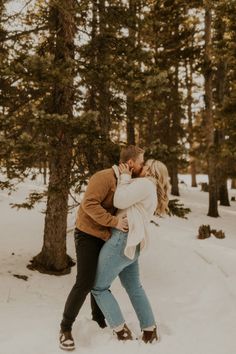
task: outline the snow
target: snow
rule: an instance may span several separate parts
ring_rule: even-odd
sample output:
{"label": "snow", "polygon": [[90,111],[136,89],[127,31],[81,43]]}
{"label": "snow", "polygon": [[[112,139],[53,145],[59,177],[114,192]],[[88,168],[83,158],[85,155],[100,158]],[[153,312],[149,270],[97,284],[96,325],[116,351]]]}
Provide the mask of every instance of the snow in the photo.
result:
{"label": "snow", "polygon": [[[219,207],[220,218],[211,218],[206,216],[208,207],[208,194],[189,186],[189,176],[180,175],[180,180],[186,182],[180,184],[181,200],[186,207],[190,207],[192,211],[186,220],[175,217],[166,217],[158,220],[159,226],[152,225],[153,233],[150,249],[140,257],[141,277],[156,316],[161,337],[161,342],[149,345],[136,341],[124,343],[118,342],[109,328],[102,330],[90,318],[90,309],[88,297],[73,327],[73,333],[77,347],[74,353],[89,354],[117,354],[145,354],[149,353],[174,354],[234,354],[236,350],[235,334],[236,328],[236,202],[231,202],[231,207]],[[33,188],[42,189],[41,181],[23,183],[18,192],[10,196],[4,191],[0,192],[1,233],[0,242],[0,312],[1,316],[0,331],[0,354],[52,354],[63,353],[58,346],[58,331],[65,300],[74,282],[76,269],[73,267],[71,274],[59,277],[46,275],[31,271],[25,267],[31,258],[41,250],[43,239],[44,214],[40,213],[46,206],[40,203],[34,210],[18,210],[10,208],[9,203],[22,201]],[[127,297],[118,280],[113,283],[112,290],[120,303],[128,325],[136,334],[141,335],[137,319]],[[223,229],[226,239],[217,239],[213,236],[204,240],[197,240],[198,227],[202,224],[208,224],[215,229]],[[75,259],[73,236],[71,231],[68,235],[68,253]],[[69,216],[69,228],[73,227],[75,210]],[[13,274],[29,276],[27,281],[14,277]],[[206,176],[198,176],[198,182],[206,181]],[[230,190],[231,195],[236,195],[236,190]]]}

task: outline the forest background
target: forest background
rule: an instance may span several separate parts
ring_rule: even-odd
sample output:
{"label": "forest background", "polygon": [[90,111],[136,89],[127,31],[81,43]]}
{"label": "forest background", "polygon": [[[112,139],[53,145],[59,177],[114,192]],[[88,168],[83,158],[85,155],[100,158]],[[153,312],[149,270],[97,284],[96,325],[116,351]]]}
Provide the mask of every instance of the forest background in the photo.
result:
{"label": "forest background", "polygon": [[[208,217],[219,217],[218,204],[230,206],[227,183],[230,177],[233,189],[236,185],[236,1],[218,0],[189,1],[179,0],[115,0],[111,1],[99,0],[38,0],[18,1],[0,0],[0,165],[1,173],[0,188],[12,191],[26,178],[36,179],[38,174],[44,174],[45,191],[30,193],[26,201],[12,206],[32,209],[35,203],[42,201],[46,202],[43,248],[33,259],[30,267],[51,274],[64,274],[69,272],[73,262],[66,252],[67,219],[70,208],[79,204],[79,196],[91,174],[118,161],[120,147],[125,144],[136,144],[146,149],[145,157],[160,159],[167,164],[170,176],[173,196],[180,196],[178,173],[190,173],[192,177],[192,187],[197,187],[196,174],[208,173],[208,184],[204,186],[209,194]],[[73,206],[68,200],[73,199]]]}

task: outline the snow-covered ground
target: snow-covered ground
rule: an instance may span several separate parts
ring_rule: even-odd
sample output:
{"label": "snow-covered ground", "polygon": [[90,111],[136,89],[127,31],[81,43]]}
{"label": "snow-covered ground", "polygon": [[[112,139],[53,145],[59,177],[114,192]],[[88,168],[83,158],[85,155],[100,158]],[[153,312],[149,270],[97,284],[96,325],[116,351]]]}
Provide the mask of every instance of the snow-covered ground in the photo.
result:
{"label": "snow-covered ground", "polygon": [[[192,210],[187,220],[174,217],[168,217],[158,220],[159,226],[153,225],[153,232],[150,249],[140,257],[141,273],[144,285],[152,304],[157,320],[161,337],[161,342],[150,346],[136,341],[125,343],[119,343],[108,328],[101,330],[90,318],[89,297],[86,301],[73,328],[73,332],[77,347],[74,353],[89,354],[121,354],[145,354],[149,353],[172,354],[236,354],[236,202],[232,202],[230,207],[219,207],[220,217],[215,219],[206,216],[208,207],[208,194],[189,187],[189,176],[179,176],[186,184],[180,184],[181,192],[181,201]],[[69,275],[60,277],[45,275],[28,270],[26,266],[31,258],[41,250],[44,218],[40,211],[45,206],[39,205],[33,211],[11,209],[8,203],[22,201],[27,192],[32,190],[36,182],[23,185],[19,191],[10,196],[5,192],[0,192],[1,235],[0,244],[0,354],[57,354],[62,352],[58,347],[58,333],[61,316],[65,301],[75,279],[75,266]],[[127,297],[118,280],[116,280],[112,289],[120,303],[130,328],[139,335],[140,333],[138,322]],[[209,224],[216,229],[222,229],[226,235],[225,239],[217,239],[213,236],[205,240],[197,240],[198,227],[202,224]],[[68,233],[68,253],[75,258],[73,235]],[[69,228],[73,225],[75,212],[69,216]],[[16,278],[14,274],[29,276],[27,281]],[[205,176],[198,176],[198,182],[205,181]],[[236,196],[236,190],[231,190],[230,194]],[[41,188],[39,181],[36,188]]]}

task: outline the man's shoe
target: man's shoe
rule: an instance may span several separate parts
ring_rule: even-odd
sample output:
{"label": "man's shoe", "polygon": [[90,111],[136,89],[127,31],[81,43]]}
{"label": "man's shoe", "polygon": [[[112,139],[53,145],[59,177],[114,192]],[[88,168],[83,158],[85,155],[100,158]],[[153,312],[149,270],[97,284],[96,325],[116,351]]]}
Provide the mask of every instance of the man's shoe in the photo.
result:
{"label": "man's shoe", "polygon": [[117,332],[115,330],[114,332],[117,336],[118,340],[126,341],[127,340],[133,340],[132,332],[130,330],[125,323],[124,326],[122,330]]}
{"label": "man's shoe", "polygon": [[74,340],[72,336],[71,331],[63,331],[61,330],[59,335],[60,347],[61,349],[69,351],[74,350],[75,348]]}
{"label": "man's shoe", "polygon": [[159,336],[158,336],[156,327],[151,331],[143,330],[142,341],[146,343],[152,343],[154,341],[159,341]]}

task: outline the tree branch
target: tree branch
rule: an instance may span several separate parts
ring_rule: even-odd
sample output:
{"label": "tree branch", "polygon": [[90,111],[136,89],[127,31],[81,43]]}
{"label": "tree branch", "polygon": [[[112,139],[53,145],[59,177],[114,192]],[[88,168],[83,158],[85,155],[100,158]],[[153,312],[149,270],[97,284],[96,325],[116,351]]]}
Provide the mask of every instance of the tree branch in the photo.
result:
{"label": "tree branch", "polygon": [[27,30],[19,32],[16,31],[16,33],[9,36],[4,39],[4,41],[12,40],[17,39],[18,39],[23,36],[31,33],[36,33],[41,30],[47,29],[48,28],[45,24],[44,26],[33,28],[35,29]]}

